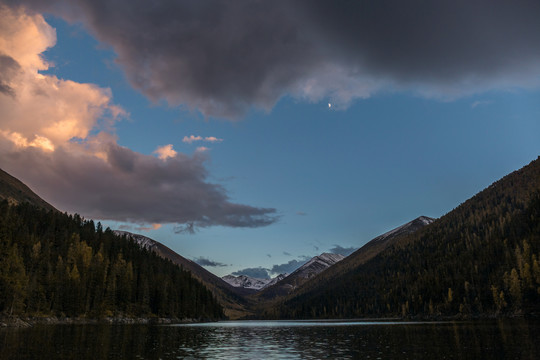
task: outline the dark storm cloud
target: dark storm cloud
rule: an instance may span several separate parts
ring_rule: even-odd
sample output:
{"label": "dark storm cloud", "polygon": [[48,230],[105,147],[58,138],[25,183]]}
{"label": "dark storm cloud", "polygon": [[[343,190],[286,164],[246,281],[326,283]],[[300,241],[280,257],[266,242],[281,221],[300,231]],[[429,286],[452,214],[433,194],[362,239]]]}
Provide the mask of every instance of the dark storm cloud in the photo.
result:
{"label": "dark storm cloud", "polygon": [[334,247],[330,249],[329,250],[330,253],[339,254],[344,255],[342,256],[347,256],[351,254],[359,248],[350,247],[346,248],[345,248],[339,245],[334,245]]}
{"label": "dark storm cloud", "polygon": [[193,261],[202,266],[215,267],[225,267],[229,265],[222,263],[211,260],[207,258],[201,257],[197,257],[199,258],[194,258]]}
{"label": "dark storm cloud", "polygon": [[233,227],[257,227],[271,224],[277,220],[275,209],[254,207],[246,205],[231,203],[223,187],[207,182],[207,172],[204,166],[204,155],[198,154],[191,156],[182,154],[164,161],[154,157],[140,154],[111,142],[104,145],[107,156],[107,161],[79,151],[78,144],[73,144],[73,149],[57,148],[53,153],[45,153],[35,148],[13,149],[6,141],[0,141],[0,154],[2,154],[2,167],[26,183],[46,199],[54,199],[54,206],[64,211],[77,212],[86,217],[130,222],[140,224],[147,223],[167,223],[186,224],[191,229],[219,225]]}
{"label": "dark storm cloud", "polygon": [[153,99],[166,99],[172,104],[181,104],[198,109],[205,115],[235,117],[243,114],[251,106],[268,109],[281,97],[288,94],[313,101],[328,97],[339,106],[357,98],[367,97],[379,90],[408,90],[431,97],[451,98],[496,88],[539,85],[540,63],[540,1],[469,0],[445,1],[396,0],[390,1],[224,1],[218,0],[200,1],[66,0],[17,0],[39,11],[48,11],[74,21],[80,21],[102,41],[112,46],[118,55],[117,60],[134,86]]}
{"label": "dark storm cloud", "polygon": [[237,271],[232,273],[232,275],[238,276],[240,275],[244,275],[255,278],[262,279],[268,279],[271,277],[270,276],[267,269],[260,267],[256,268],[248,268]]}

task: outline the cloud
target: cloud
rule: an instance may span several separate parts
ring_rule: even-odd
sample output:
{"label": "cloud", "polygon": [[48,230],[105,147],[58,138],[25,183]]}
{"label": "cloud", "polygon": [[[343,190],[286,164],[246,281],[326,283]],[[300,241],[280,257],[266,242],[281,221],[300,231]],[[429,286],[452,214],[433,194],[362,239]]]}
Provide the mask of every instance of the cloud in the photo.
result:
{"label": "cloud", "polygon": [[244,275],[255,278],[262,279],[268,279],[271,277],[270,276],[267,269],[260,267],[256,268],[248,268],[240,270],[237,271],[232,273],[232,275],[238,276],[240,275]]}
{"label": "cloud", "polygon": [[214,143],[217,142],[221,142],[224,140],[213,136],[208,137],[204,137],[204,138],[200,136],[190,135],[189,137],[185,135],[182,141],[190,144],[197,141],[202,141]]}
{"label": "cloud", "polygon": [[329,250],[330,253],[339,254],[340,254],[344,256],[348,256],[349,255],[358,249],[359,248],[351,247],[345,248],[339,245],[334,245],[334,247],[330,249]]}
{"label": "cloud", "polygon": [[194,258],[193,261],[202,266],[215,267],[225,267],[229,265],[222,263],[211,260],[207,258],[201,257],[196,257],[198,258]]}
{"label": "cloud", "polygon": [[183,142],[191,144],[192,143],[195,141],[201,141],[203,138],[200,136],[196,136],[193,135],[189,136],[184,136],[183,140],[182,140]]}
{"label": "cloud", "polygon": [[89,218],[130,222],[144,227],[148,224],[185,224],[192,229],[217,225],[236,227],[256,227],[269,225],[277,221],[276,209],[255,207],[231,202],[226,191],[221,185],[208,182],[209,175],[205,167],[207,155],[198,151],[190,156],[176,152],[168,145],[155,151],[162,159],[136,152],[119,145],[114,134],[114,124],[126,115],[122,109],[113,103],[111,91],[92,84],[84,84],[38,73],[49,66],[40,54],[57,42],[55,32],[40,15],[27,13],[22,7],[9,8],[0,4],[0,64],[7,64],[7,72],[0,71],[3,90],[0,95],[0,154],[3,169],[19,178],[56,207],[64,211],[75,212]]}
{"label": "cloud", "polygon": [[151,224],[151,226],[140,226],[135,228],[137,232],[138,231],[145,231],[145,232],[153,230],[157,230],[161,228],[162,226],[162,225],[158,223],[153,223],[155,224]]}
{"label": "cloud", "polygon": [[204,140],[208,142],[222,142],[223,140],[224,139],[220,139],[212,136],[210,137],[205,137]]}
{"label": "cloud", "polygon": [[279,274],[286,273],[290,274],[303,265],[311,258],[309,257],[303,257],[299,260],[291,260],[288,262],[283,264],[273,265],[271,269],[269,271],[274,274]]}
{"label": "cloud", "polygon": [[118,56],[116,60],[133,86],[154,100],[164,99],[172,105],[183,105],[199,110],[206,116],[237,118],[253,107],[268,110],[284,95],[311,101],[329,100],[333,109],[343,108],[356,99],[369,97],[380,91],[408,91],[422,96],[449,99],[494,89],[506,89],[516,87],[537,87],[540,83],[540,55],[538,39],[540,2],[491,0],[488,9],[482,0],[431,2],[417,0],[345,1],[306,0],[290,1],[161,1],[153,3],[150,11],[145,1],[119,0],[100,1],[88,0],[8,0],[9,3],[22,3],[39,11],[46,11],[74,22],[79,21],[101,41],[113,47]]}
{"label": "cloud", "polygon": [[210,150],[210,148],[202,146],[198,147],[197,147],[195,151],[198,152],[206,152]]}
{"label": "cloud", "polygon": [[10,85],[10,83],[20,70],[20,64],[11,57],[6,55],[0,54],[0,69],[2,70],[0,73],[0,93],[14,97],[15,93],[14,89]]}
{"label": "cloud", "polygon": [[174,158],[178,154],[174,149],[173,151],[173,146],[172,144],[168,144],[157,148],[154,152],[154,153],[158,155],[158,158],[162,160],[166,160],[168,158]]}

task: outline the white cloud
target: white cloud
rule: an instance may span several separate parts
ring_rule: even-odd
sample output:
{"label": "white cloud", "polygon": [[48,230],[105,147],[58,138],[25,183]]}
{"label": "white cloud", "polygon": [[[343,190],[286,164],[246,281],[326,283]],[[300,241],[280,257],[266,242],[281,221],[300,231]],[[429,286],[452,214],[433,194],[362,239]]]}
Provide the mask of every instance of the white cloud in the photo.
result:
{"label": "white cloud", "polygon": [[201,141],[214,143],[223,141],[224,140],[213,136],[205,137],[190,135],[189,137],[185,135],[182,141],[185,143],[189,143],[190,144],[194,142]]}

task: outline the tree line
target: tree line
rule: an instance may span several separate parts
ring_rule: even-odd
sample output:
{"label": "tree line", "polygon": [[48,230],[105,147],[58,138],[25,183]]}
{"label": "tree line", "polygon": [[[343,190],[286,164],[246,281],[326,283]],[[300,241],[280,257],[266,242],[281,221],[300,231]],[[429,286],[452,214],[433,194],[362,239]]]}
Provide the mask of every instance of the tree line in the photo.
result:
{"label": "tree line", "polygon": [[27,203],[12,205],[4,201],[0,203],[0,313],[8,315],[90,317],[94,318],[112,316],[152,316],[181,318],[210,319],[224,318],[223,309],[210,292],[187,271],[147,250],[141,248],[131,240],[117,236],[109,229],[104,230],[101,225],[80,217],[42,209]]}

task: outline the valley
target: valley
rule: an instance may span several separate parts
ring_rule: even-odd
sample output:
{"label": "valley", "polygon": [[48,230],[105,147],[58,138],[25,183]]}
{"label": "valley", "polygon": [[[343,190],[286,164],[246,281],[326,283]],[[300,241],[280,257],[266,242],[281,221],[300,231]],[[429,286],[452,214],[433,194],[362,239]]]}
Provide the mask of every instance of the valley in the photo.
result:
{"label": "valley", "polygon": [[[123,231],[111,231],[79,217],[61,214],[15,179],[2,173],[2,229],[0,286],[3,290],[0,311],[5,314],[62,314],[70,316],[99,316],[116,313],[139,315],[153,313],[178,317],[197,317],[175,312],[171,309],[172,300],[161,299],[158,304],[172,310],[161,310],[141,284],[164,286],[165,277],[142,281],[148,269],[144,259],[152,254],[172,265],[208,290],[223,309],[225,318],[306,319],[379,317],[427,318],[537,314],[540,297],[540,160],[535,160],[525,167],[501,179],[439,219],[422,216],[372,239],[349,256],[324,253],[307,261],[291,274],[281,274],[272,279],[259,279],[232,275],[219,278],[193,261],[185,258],[154,239]],[[65,298],[59,298],[56,289],[66,290]],[[187,302],[191,295],[180,295],[181,302]],[[176,289],[183,293],[185,284]],[[213,309],[213,316],[223,316]]]}

